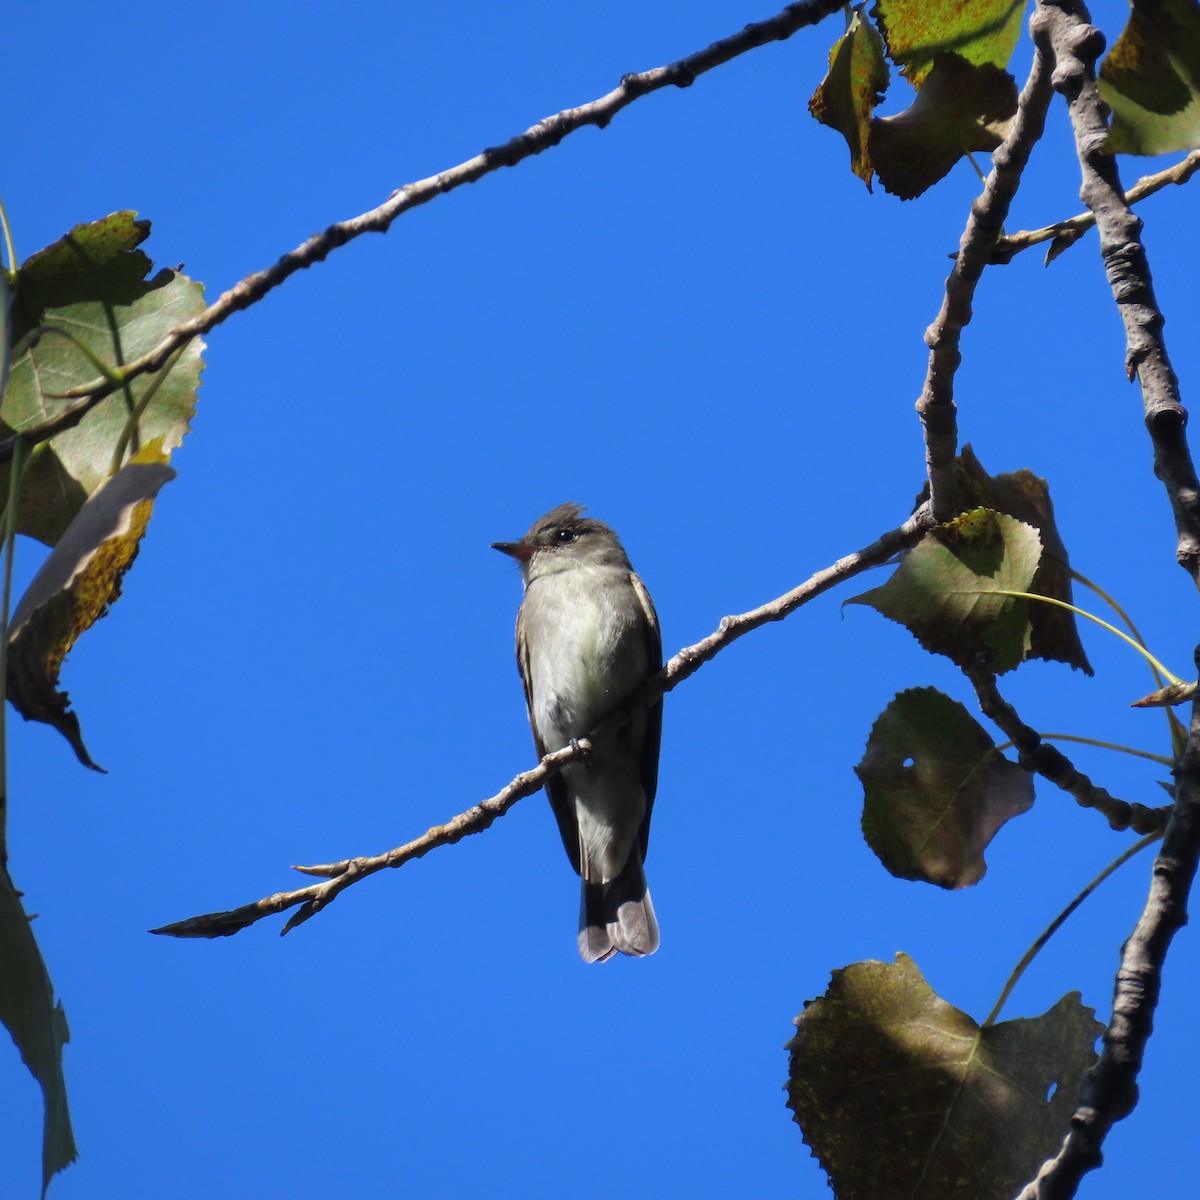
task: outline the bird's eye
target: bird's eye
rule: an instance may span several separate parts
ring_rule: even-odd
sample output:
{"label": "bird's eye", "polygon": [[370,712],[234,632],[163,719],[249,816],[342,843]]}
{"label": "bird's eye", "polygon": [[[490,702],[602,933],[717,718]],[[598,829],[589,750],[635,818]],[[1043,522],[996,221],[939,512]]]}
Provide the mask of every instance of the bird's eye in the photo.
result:
{"label": "bird's eye", "polygon": [[566,528],[561,528],[555,531],[554,540],[559,544],[563,545],[568,544],[576,540],[578,535],[574,530]]}

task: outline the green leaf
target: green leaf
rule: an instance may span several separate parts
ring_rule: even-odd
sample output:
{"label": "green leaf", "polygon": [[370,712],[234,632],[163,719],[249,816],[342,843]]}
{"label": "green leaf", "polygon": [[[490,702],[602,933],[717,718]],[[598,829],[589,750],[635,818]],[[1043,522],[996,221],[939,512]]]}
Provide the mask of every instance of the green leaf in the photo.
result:
{"label": "green leaf", "polygon": [[1006,67],[1020,36],[1026,0],[972,0],[970,4],[957,0],[878,0],[872,12],[879,22],[891,58],[900,66],[905,77],[919,89],[939,54],[954,53],[970,64]]}
{"label": "green leaf", "polygon": [[1029,772],[1002,756],[987,733],[960,704],[934,688],[918,688],[900,692],[874,723],[863,758],[855,769],[866,791],[862,822],[865,839],[889,872],[897,877],[933,883],[945,888],[960,888],[976,884],[986,872],[983,852],[1003,823],[1031,808],[1035,795]]}
{"label": "green leaf", "polygon": [[942,178],[969,151],[993,151],[1006,137],[1009,122],[1017,110],[1017,87],[1010,73],[990,63],[975,64],[954,53],[939,53],[924,76],[913,104],[900,114],[871,120],[868,148],[877,174],[885,190],[904,199],[913,199]]}
{"label": "green leaf", "polygon": [[[149,224],[124,211],[76,229],[26,261],[17,272],[13,318],[14,343],[29,336],[22,353],[14,359],[0,411],[0,435],[32,428],[63,409],[57,395],[96,379],[97,368],[67,334],[85,344],[96,357],[113,368],[129,362],[156,345],[171,328],[203,310],[202,288],[177,271],[165,269],[148,279],[152,262],[137,246],[149,235]],[[141,377],[104,399],[75,427],[55,436],[31,467],[22,485],[19,530],[54,546],[83,505],[108,479],[117,447],[139,401],[154,389],[146,410],[137,416],[130,451],[157,438],[167,452],[180,444],[193,414],[200,375],[202,343],[196,338],[183,351],[165,376]],[[7,489],[8,466],[0,466],[0,491]]]}
{"label": "green leaf", "polygon": [[890,72],[884,59],[882,38],[864,15],[865,3],[855,7],[845,35],[836,42],[830,53],[828,74],[815,91],[809,103],[810,110],[815,119],[841,133],[850,147],[853,172],[862,178],[870,191],[874,171],[868,148],[868,134],[872,111],[888,85]]}
{"label": "green leaf", "polygon": [[1028,592],[1042,556],[1038,531],[1008,515],[977,508],[934,530],[906,554],[887,583],[846,602],[866,604],[908,628],[927,650],[948,656],[960,666],[981,665],[1001,674],[1022,662],[1032,644],[1028,601],[998,594],[1005,591]]}
{"label": "green leaf", "polygon": [[1106,144],[1110,152],[1149,155],[1200,147],[1200,4],[1195,0],[1161,0],[1133,5],[1127,25],[1100,68],[1099,93],[1114,112]]}
{"label": "green leaf", "polygon": [[53,1175],[74,1161],[77,1156],[71,1125],[62,1066],[62,1048],[70,1038],[62,1005],[55,1003],[53,988],[19,895],[4,865],[0,867],[0,1019],[9,1031],[25,1063],[42,1088],[45,1108],[42,1151],[43,1197]]}
{"label": "green leaf", "polygon": [[135,558],[159,489],[174,476],[157,441],[147,445],[84,504],[21,598],[11,619],[7,695],[22,716],[51,724],[62,732],[84,765],[98,770],[83,742],[76,714],[70,710],[68,694],[57,690],[61,664],[81,634],[104,615],[120,594],[122,577]]}
{"label": "green leaf", "polygon": [[862,962],[834,972],[826,995],[805,1005],[791,1044],[788,1104],[840,1200],[963,1200],[1008,1200],[1056,1149],[1069,1128],[1080,1078],[1095,1060],[1094,1041],[1104,1029],[1071,992],[1040,1018],[1010,1020],[985,1029],[935,994],[910,958],[899,953],[894,964]]}
{"label": "green leaf", "polygon": [[[970,445],[965,445],[956,462],[957,481],[964,510],[983,506],[1011,516],[1038,530],[1044,551],[1029,591],[1070,604],[1074,603],[1068,553],[1056,525],[1052,501],[1046,481],[1027,469],[991,476],[981,465]],[[1029,656],[1066,663],[1090,675],[1094,673],[1082,645],[1075,614],[1054,605],[1035,604],[1030,606],[1031,644]],[[918,504],[929,495],[927,485],[918,500]]]}

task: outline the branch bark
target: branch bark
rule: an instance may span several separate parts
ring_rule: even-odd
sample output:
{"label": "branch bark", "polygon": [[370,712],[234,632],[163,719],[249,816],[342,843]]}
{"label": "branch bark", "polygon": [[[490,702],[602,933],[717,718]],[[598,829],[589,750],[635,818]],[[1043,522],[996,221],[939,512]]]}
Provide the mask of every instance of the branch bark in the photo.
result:
{"label": "branch bark", "polygon": [[[1052,241],[1046,257],[1046,265],[1081,238],[1097,221],[1091,210],[1034,230],[1022,230],[1009,235],[1002,235],[997,239],[990,258],[992,265],[1006,265],[1018,253],[1036,244]],[[1193,150],[1183,159],[1171,167],[1152,175],[1144,176],[1125,192],[1126,204],[1132,205],[1172,184],[1179,185],[1187,183],[1200,169],[1200,150]]]}
{"label": "branch bark", "polygon": [[[1155,300],[1148,262],[1140,238],[1141,222],[1129,209],[1113,157],[1104,150],[1108,114],[1096,87],[1095,62],[1104,47],[1104,36],[1091,25],[1086,6],[1077,0],[1040,1],[1030,25],[1039,51],[1054,55],[1054,85],[1067,99],[1082,176],[1081,198],[1096,218],[1105,270],[1126,331],[1126,372],[1140,381],[1146,425],[1154,448],[1156,474],[1163,481],[1174,512],[1178,539],[1177,558],[1200,584],[1200,491],[1185,434],[1186,416],[1162,336],[1163,318]],[[1136,1104],[1138,1078],[1160,990],[1162,968],[1174,933],[1187,921],[1187,902],[1200,857],[1200,705],[1194,703],[1187,745],[1176,766],[1176,790],[1172,813],[1154,867],[1148,903],[1123,949],[1114,989],[1113,1011],[1098,1064],[1084,1076],[1070,1131],[1057,1155],[1046,1162],[1021,1194],[1021,1200],[1064,1200],[1075,1195],[1082,1176],[1102,1163],[1102,1145],[1113,1124],[1128,1115]]]}
{"label": "branch bark", "polygon": [[738,638],[768,623],[783,619],[812,599],[914,544],[932,525],[927,506],[923,506],[902,525],[886,533],[870,545],[831,564],[788,593],[751,611],[723,618],[715,631],[700,641],[681,650],[629,700],[611,713],[588,737],[544,757],[536,768],[518,775],[498,793],[428,831],[420,837],[381,854],[293,869],[324,878],[324,882],[287,892],[278,892],[231,910],[200,915],[154,929],[152,933],[183,937],[227,937],[270,915],[300,906],[283,927],[283,934],[317,914],[350,885],[385,868],[393,868],[487,828],[519,800],[540,790],[550,776],[589,753],[592,739],[622,725],[693,674]]}
{"label": "branch bark", "polygon": [[958,490],[955,469],[957,433],[954,379],[962,358],[959,348],[962,331],[971,320],[973,295],[979,280],[992,255],[1034,144],[1040,139],[1052,94],[1050,55],[1039,50],[1018,101],[1018,110],[1007,137],[993,155],[993,166],[980,195],[973,203],[954,266],[946,282],[944,298],[938,315],[926,331],[925,340],[930,350],[926,379],[916,406],[922,423],[932,512],[938,524],[952,519],[957,513]]}
{"label": "branch bark", "polygon": [[[248,308],[299,271],[319,263],[340,247],[366,233],[386,233],[397,218],[410,210],[505,167],[513,166],[558,144],[570,134],[586,126],[606,127],[615,115],[641,97],[670,86],[687,88],[701,75],[753,49],[784,39],[844,8],[840,0],[798,0],[768,19],[746,25],[743,29],[677,61],[647,71],[624,75],[615,89],[591,102],[545,117],[523,133],[437,174],[403,186],[375,208],[327,227],[281,257],[274,265],[245,277],[194,318],[177,326],[149,351],[119,369],[111,379],[99,379],[63,393],[63,399],[75,401],[35,430],[39,441],[77,425],[100,400],[142,374],[160,369],[176,349],[219,325],[236,312]],[[0,441],[0,464],[12,457],[13,439]]]}

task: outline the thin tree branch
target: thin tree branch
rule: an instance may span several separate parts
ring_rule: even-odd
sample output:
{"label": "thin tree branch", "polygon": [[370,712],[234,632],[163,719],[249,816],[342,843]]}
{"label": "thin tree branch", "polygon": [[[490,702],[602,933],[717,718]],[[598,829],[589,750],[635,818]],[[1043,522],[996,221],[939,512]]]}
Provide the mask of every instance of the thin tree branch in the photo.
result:
{"label": "thin tree branch", "polygon": [[[606,127],[616,114],[641,97],[669,86],[687,88],[701,75],[753,49],[784,39],[844,8],[843,0],[798,0],[768,19],[746,25],[742,30],[670,64],[623,76],[617,88],[590,102],[547,117],[502,145],[492,147],[456,166],[400,188],[378,207],[331,225],[279,259],[274,265],[243,278],[201,313],[171,330],[156,346],[118,370],[113,379],[99,379],[63,393],[63,398],[78,401],[33,430],[22,431],[29,440],[41,440],[79,424],[88,411],[113,391],[138,376],[161,368],[175,349],[218,326],[234,313],[248,308],[295,273],[324,260],[330,253],[365,233],[386,233],[399,215],[505,167],[515,165],[554,146],[584,126]],[[12,456],[12,439],[0,441],[0,464]]]}
{"label": "thin tree branch", "polygon": [[[1023,230],[997,238],[989,262],[994,265],[1007,264],[1017,254],[1031,246],[1048,241],[1053,243],[1046,253],[1046,266],[1096,224],[1096,217],[1090,210],[1035,230]],[[1181,185],[1189,181],[1200,168],[1200,150],[1193,150],[1183,159],[1171,167],[1152,175],[1144,176],[1125,192],[1126,203],[1132,205],[1172,184]]]}
{"label": "thin tree branch", "polygon": [[518,775],[498,793],[430,830],[420,837],[384,853],[294,869],[324,878],[324,882],[287,892],[279,892],[231,910],[200,915],[150,931],[179,937],[215,937],[231,935],[267,916],[300,906],[283,927],[283,934],[318,913],[350,885],[385,868],[394,868],[420,857],[436,847],[451,844],[489,827],[519,800],[540,790],[548,778],[570,763],[586,757],[595,739],[622,725],[693,674],[734,641],[754,629],[786,617],[812,599],[914,544],[932,525],[927,506],[922,506],[901,526],[882,535],[877,541],[825,568],[785,595],[748,612],[723,618],[715,631],[700,641],[681,650],[633,696],[602,721],[587,737],[544,757],[536,768]]}
{"label": "thin tree branch", "polygon": [[1006,735],[1018,751],[1020,765],[1032,773],[1036,773],[1068,793],[1083,807],[1097,809],[1115,830],[1132,829],[1140,834],[1161,833],[1167,823],[1170,807],[1153,808],[1117,799],[1077,769],[1060,750],[1044,741],[1034,729],[1023,722],[1014,708],[1000,695],[995,676],[983,668],[964,668],[964,673],[973,685],[982,710]]}
{"label": "thin tree branch", "polygon": [[972,207],[938,315],[924,335],[930,351],[926,380],[916,406],[922,423],[932,512],[937,523],[948,521],[956,515],[958,496],[955,462],[957,435],[954,378],[962,357],[959,348],[961,332],[971,320],[974,291],[1001,232],[1034,143],[1040,139],[1053,90],[1050,77],[1052,59],[1039,50],[1018,101],[1018,109],[1007,137],[993,155],[993,167]]}
{"label": "thin tree branch", "polygon": [[[1163,319],[1155,301],[1147,259],[1140,239],[1141,221],[1129,210],[1112,155],[1105,152],[1106,111],[1097,90],[1094,67],[1105,43],[1080,0],[1040,0],[1030,26],[1037,46],[1055,57],[1054,84],[1067,100],[1082,174],[1081,198],[1095,216],[1105,268],[1126,332],[1128,375],[1139,377],[1146,422],[1154,448],[1156,473],[1165,485],[1174,513],[1178,538],[1177,558],[1200,584],[1200,492],[1185,435],[1186,416],[1162,338]],[[1174,806],[1154,868],[1148,902],[1123,950],[1114,988],[1113,1010],[1099,1061],[1083,1078],[1071,1128],[1056,1156],[1046,1162],[1021,1194],[1021,1200],[1066,1200],[1074,1195],[1083,1176],[1102,1162],[1102,1145],[1113,1124],[1130,1113],[1137,1101],[1137,1082],[1161,986],[1161,972],[1173,935],[1186,921],[1187,901],[1200,857],[1200,704],[1194,702],[1187,744],[1177,764]]]}

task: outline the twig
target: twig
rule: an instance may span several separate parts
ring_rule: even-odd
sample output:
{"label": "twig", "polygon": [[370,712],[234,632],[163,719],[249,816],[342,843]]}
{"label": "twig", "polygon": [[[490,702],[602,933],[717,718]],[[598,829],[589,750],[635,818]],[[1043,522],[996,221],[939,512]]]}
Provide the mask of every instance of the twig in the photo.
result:
{"label": "twig", "polygon": [[917,406],[923,428],[932,512],[937,523],[951,520],[957,513],[957,486],[955,460],[957,448],[956,407],[954,401],[954,378],[962,357],[959,348],[961,331],[971,321],[973,294],[1002,228],[1034,144],[1040,139],[1053,90],[1050,81],[1051,59],[1039,51],[1018,101],[1018,110],[1007,137],[993,155],[991,171],[980,194],[973,203],[939,313],[924,337],[930,351],[927,375]]}
{"label": "twig", "polygon": [[[295,273],[324,260],[332,252],[365,233],[385,233],[401,214],[507,166],[513,166],[558,144],[571,133],[588,125],[605,128],[616,114],[642,96],[670,86],[687,88],[701,75],[749,51],[788,37],[844,8],[843,0],[798,0],[768,19],[746,25],[743,29],[673,63],[623,77],[616,89],[588,103],[544,118],[523,133],[456,166],[400,188],[378,207],[331,225],[279,259],[273,266],[245,277],[201,313],[171,330],[155,347],[119,369],[117,381],[100,379],[62,393],[64,398],[78,401],[36,432],[38,440],[78,424],[91,408],[121,385],[142,374],[162,368],[173,351],[225,321],[229,316],[254,304]],[[0,441],[0,464],[10,458],[13,440]]]}
{"label": "twig", "polygon": [[1058,749],[1044,741],[1033,728],[1025,724],[1012,706],[1000,695],[995,676],[982,668],[964,668],[964,672],[974,688],[982,710],[1006,735],[1018,751],[1020,764],[1027,770],[1041,776],[1073,796],[1081,806],[1095,809],[1105,816],[1113,830],[1131,829],[1141,834],[1161,833],[1167,823],[1170,807],[1153,808],[1115,798],[1106,789],[1095,784]]}
{"label": "twig", "polygon": [[[1095,216],[1090,210],[1035,230],[1024,230],[998,237],[989,260],[994,265],[1007,264],[1019,252],[1046,241],[1054,241],[1046,255],[1047,265],[1095,225]],[[1125,192],[1126,203],[1132,205],[1172,184],[1181,185],[1189,181],[1200,168],[1200,150],[1193,150],[1180,162],[1153,175],[1144,176]]]}
{"label": "twig", "polygon": [[[1200,492],[1185,435],[1186,416],[1162,338],[1163,319],[1155,301],[1147,259],[1140,238],[1141,221],[1128,208],[1112,155],[1105,153],[1106,113],[1095,82],[1094,63],[1104,46],[1103,34],[1090,25],[1086,7],[1077,0],[1058,0],[1054,6],[1040,0],[1030,25],[1036,45],[1055,57],[1054,83],[1068,103],[1082,175],[1081,198],[1096,218],[1105,269],[1126,330],[1126,373],[1139,377],[1146,421],[1154,448],[1156,473],[1165,485],[1175,515],[1179,561],[1200,584]],[[1130,1113],[1137,1101],[1137,1082],[1161,986],[1161,971],[1173,935],[1186,921],[1187,901],[1200,857],[1200,704],[1194,703],[1187,744],[1178,761],[1173,809],[1155,865],[1147,904],[1123,950],[1114,988],[1113,1011],[1099,1062],[1084,1076],[1070,1129],[1058,1153],[1045,1163],[1021,1195],[1021,1200],[1066,1200],[1074,1195],[1083,1176],[1102,1162],[1102,1145],[1113,1124]]]}
{"label": "twig", "polygon": [[312,917],[350,885],[385,868],[398,867],[441,845],[451,844],[488,827],[519,800],[540,790],[548,777],[587,754],[594,739],[623,724],[694,673],[734,641],[754,629],[787,616],[818,595],[913,545],[932,524],[927,506],[923,506],[901,526],[883,535],[876,542],[828,566],[785,595],[741,615],[724,617],[713,634],[681,650],[631,698],[602,721],[587,737],[544,757],[535,769],[517,775],[502,791],[409,842],[383,854],[294,869],[324,878],[324,882],[287,892],[276,893],[235,909],[193,917],[150,931],[180,937],[215,937],[231,935],[267,916],[301,905],[284,926],[283,934]]}

